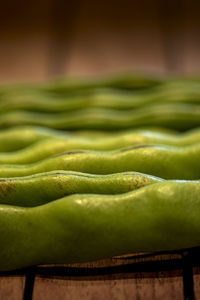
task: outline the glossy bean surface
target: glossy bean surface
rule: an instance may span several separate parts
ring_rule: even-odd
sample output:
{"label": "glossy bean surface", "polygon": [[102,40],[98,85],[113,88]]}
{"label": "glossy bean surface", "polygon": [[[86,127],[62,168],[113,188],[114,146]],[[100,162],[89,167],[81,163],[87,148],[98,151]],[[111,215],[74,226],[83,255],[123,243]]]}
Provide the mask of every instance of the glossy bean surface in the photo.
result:
{"label": "glossy bean surface", "polygon": [[91,194],[73,195],[33,208],[26,208],[7,205],[0,205],[0,271],[17,269],[39,264],[72,263],[85,262],[134,252],[165,251],[200,246],[200,184],[193,182],[163,182],[150,185],[134,191],[119,195],[97,195]]}
{"label": "glossy bean surface", "polygon": [[41,205],[54,200],[71,194],[83,193],[110,194],[119,194],[131,191],[153,183],[162,181],[163,179],[148,175],[135,172],[130,172],[107,175],[97,175],[68,171],[53,171],[51,172],[42,173],[30,176],[4,179],[0,177],[0,204],[7,204],[19,206],[34,206]]}

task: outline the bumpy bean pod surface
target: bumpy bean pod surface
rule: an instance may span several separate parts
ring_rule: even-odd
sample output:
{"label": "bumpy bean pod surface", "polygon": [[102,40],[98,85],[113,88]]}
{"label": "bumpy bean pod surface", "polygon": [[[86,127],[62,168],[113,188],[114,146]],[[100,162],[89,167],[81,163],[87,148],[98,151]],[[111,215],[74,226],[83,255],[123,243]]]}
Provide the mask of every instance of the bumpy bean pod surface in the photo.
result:
{"label": "bumpy bean pod surface", "polygon": [[118,255],[136,252],[168,250],[194,247],[200,245],[200,184],[193,182],[163,182],[150,185],[129,193],[118,195],[72,195],[50,203],[32,208],[27,208],[5,205],[0,205],[0,270],[11,270],[38,264],[83,262]]}
{"label": "bumpy bean pod surface", "polygon": [[25,176],[48,171],[59,170],[68,170],[94,174],[106,174],[130,171],[135,171],[152,175],[167,179],[199,179],[200,175],[200,144],[190,146],[181,148],[169,146],[161,146],[141,145],[110,152],[82,150],[77,150],[57,155],[36,163],[21,165],[0,165],[0,177],[14,177]]}
{"label": "bumpy bean pod surface", "polygon": [[46,203],[71,194],[82,193],[111,194],[119,194],[131,191],[149,184],[162,181],[163,179],[135,172],[130,172],[107,175],[97,175],[68,171],[52,171],[24,177],[11,178],[7,179],[0,178],[0,203],[21,206],[34,206],[41,205]]}
{"label": "bumpy bean pod surface", "polygon": [[[195,130],[182,134],[170,134],[147,130],[141,130],[129,132],[122,134],[114,135],[110,135],[103,137],[95,138],[91,138],[81,137],[76,135],[58,132],[58,135],[54,134],[47,140],[48,133],[41,131],[44,139],[37,142],[30,146],[18,151],[7,153],[0,153],[0,164],[24,164],[39,161],[50,156],[71,150],[77,149],[86,150],[84,149],[97,150],[111,150],[123,148],[132,146],[137,145],[165,145],[180,146],[192,145],[196,143],[200,143],[200,128],[199,130]],[[0,139],[1,142],[1,136]]]}
{"label": "bumpy bean pod surface", "polygon": [[52,114],[21,111],[16,111],[3,114],[0,119],[0,127],[3,128],[19,125],[33,125],[44,126],[56,129],[65,129],[69,130],[82,129],[104,129],[108,130],[132,128],[137,128],[141,126],[158,126],[181,130],[185,130],[193,128],[196,126],[200,126],[200,106],[196,104],[181,104],[163,104],[153,105],[133,110],[123,111],[119,111],[108,109],[84,109],[73,112]]}

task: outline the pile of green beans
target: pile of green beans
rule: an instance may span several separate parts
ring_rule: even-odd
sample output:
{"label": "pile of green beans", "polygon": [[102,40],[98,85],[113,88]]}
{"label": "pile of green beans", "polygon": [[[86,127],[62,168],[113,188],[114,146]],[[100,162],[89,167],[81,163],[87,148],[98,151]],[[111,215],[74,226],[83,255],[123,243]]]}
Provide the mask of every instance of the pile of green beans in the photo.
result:
{"label": "pile of green beans", "polygon": [[136,252],[155,251],[165,251],[200,246],[200,78],[160,78],[144,76],[125,76],[112,78],[80,81],[61,81],[44,84],[3,86],[0,90],[0,271],[8,271],[39,264],[78,263]]}

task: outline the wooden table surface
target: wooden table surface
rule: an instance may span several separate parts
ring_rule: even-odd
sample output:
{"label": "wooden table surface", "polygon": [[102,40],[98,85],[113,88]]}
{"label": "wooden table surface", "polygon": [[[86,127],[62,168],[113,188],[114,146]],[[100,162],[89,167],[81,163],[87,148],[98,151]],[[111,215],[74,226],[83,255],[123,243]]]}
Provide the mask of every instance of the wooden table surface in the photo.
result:
{"label": "wooden table surface", "polygon": [[200,258],[199,256],[200,248],[185,250],[169,253],[149,253],[137,254],[92,262],[86,263],[65,265],[47,266],[39,266],[12,272],[4,272],[0,273],[0,299],[23,299],[44,300],[85,299],[131,299],[138,300],[142,299],[157,300],[161,299],[166,300],[173,299],[178,300],[191,299],[199,299],[200,291]]}
{"label": "wooden table surface", "polygon": [[[162,0],[118,1],[83,1],[79,0],[75,1],[56,0],[28,1],[15,0],[1,3],[0,18],[0,84],[19,81],[38,82],[62,76],[94,76],[131,71],[146,72],[156,74],[192,74],[200,73],[200,20],[199,16],[200,6],[200,1],[181,0],[173,1]],[[52,268],[37,267],[10,274],[1,274],[0,279],[0,300],[29,299],[38,300],[45,299],[74,300],[82,299],[93,300],[104,299],[165,300],[200,299],[200,265],[198,256],[199,250],[185,251],[172,254],[167,254],[120,259],[116,258],[85,264]]]}

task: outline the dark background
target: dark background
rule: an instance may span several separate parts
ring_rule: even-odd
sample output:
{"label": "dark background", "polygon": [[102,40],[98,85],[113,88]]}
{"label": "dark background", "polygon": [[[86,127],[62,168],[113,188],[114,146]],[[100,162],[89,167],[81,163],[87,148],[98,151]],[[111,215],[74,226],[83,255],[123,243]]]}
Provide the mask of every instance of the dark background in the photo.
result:
{"label": "dark background", "polygon": [[139,71],[159,74],[174,73],[200,73],[200,1],[182,0],[164,0],[114,1],[76,0],[72,1],[62,0],[47,0],[23,1],[10,0],[6,2],[1,0],[0,9],[0,83],[11,81],[39,81],[58,76],[68,75],[72,76],[99,75],[127,71]]}

